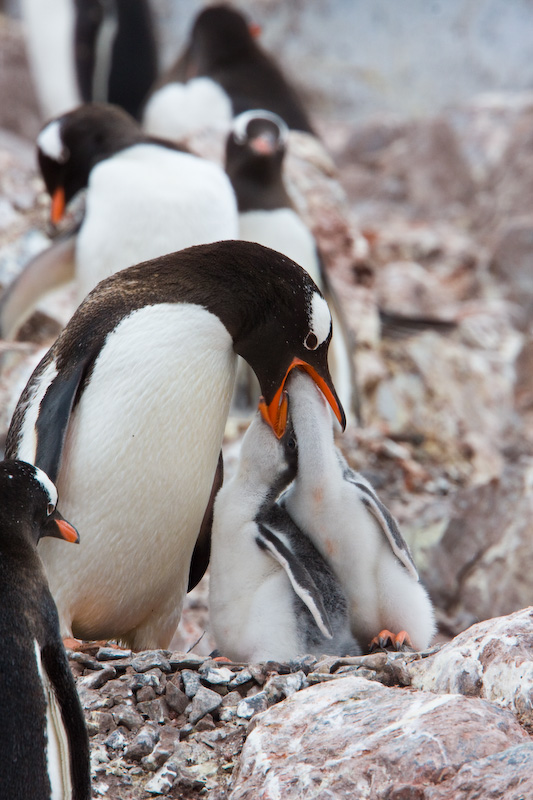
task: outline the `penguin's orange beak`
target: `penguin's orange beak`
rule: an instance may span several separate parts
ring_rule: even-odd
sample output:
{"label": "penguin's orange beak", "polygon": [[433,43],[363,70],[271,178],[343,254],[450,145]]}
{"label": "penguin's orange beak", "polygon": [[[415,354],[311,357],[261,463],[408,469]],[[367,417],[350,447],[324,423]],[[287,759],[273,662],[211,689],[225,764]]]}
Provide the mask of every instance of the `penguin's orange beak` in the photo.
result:
{"label": "penguin's orange beak", "polygon": [[287,394],[284,390],[285,384],[292,369],[299,367],[306,371],[314,381],[325,397],[332,409],[343,430],[345,429],[346,421],[343,409],[326,381],[318,373],[315,369],[301,359],[295,357],[286,372],[282,382],[269,405],[262,396],[259,401],[259,409],[263,418],[271,427],[278,439],[282,437],[286,427],[288,407]]}
{"label": "penguin's orange beak", "polygon": [[60,186],[61,187],[56,188],[52,196],[51,215],[51,222],[54,224],[58,224],[65,212],[65,193],[64,188]]}
{"label": "penguin's orange beak", "polygon": [[68,522],[62,518],[58,518],[55,520],[57,527],[59,530],[58,538],[61,538],[68,542],[75,543],[79,543],[79,535],[75,528]]}

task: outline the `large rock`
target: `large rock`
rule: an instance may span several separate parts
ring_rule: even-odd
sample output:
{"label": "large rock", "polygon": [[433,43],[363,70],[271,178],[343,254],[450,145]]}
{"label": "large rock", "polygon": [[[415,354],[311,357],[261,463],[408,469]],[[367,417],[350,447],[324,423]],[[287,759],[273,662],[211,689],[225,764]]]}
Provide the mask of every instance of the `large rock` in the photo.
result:
{"label": "large rock", "polygon": [[531,520],[533,516],[533,458],[524,455],[517,463],[506,465],[500,477],[494,479],[483,485],[459,490],[450,502],[438,502],[419,513],[417,521],[408,526],[406,531],[424,582],[435,604],[446,615],[449,633],[456,634],[477,621],[512,613],[531,604],[533,597],[533,541],[531,535]]}
{"label": "large rock", "polygon": [[533,606],[510,615],[476,624],[459,635],[433,656],[410,663],[407,668],[411,676],[412,686],[418,689],[440,693],[459,693],[486,699],[512,711],[523,725],[533,732]]}
{"label": "large rock", "polygon": [[[452,797],[446,785],[465,764],[473,777],[475,764],[486,758],[503,759],[521,744],[531,760],[533,745],[511,713],[480,699],[388,688],[362,678],[348,677],[341,680],[315,686],[301,692],[261,715],[246,741],[230,799],[235,800],[326,798],[397,798]],[[489,797],[485,790],[487,776],[479,769],[477,781],[478,796]],[[520,786],[524,797],[533,790],[533,777]],[[512,758],[508,758],[507,784],[511,782],[514,768]],[[430,795],[433,786],[439,791]]]}

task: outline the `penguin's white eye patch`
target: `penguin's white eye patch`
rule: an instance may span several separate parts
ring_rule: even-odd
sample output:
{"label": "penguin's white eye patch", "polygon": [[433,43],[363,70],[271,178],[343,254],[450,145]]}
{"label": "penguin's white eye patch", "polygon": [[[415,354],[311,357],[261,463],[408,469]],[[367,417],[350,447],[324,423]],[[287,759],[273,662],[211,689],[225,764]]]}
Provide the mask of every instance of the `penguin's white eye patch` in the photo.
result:
{"label": "penguin's white eye patch", "polygon": [[68,148],[63,143],[61,135],[61,125],[59,120],[55,120],[47,125],[39,134],[37,138],[37,143],[38,147],[43,154],[49,158],[61,164],[65,164],[70,155]]}
{"label": "penguin's white eye patch", "polygon": [[318,340],[316,334],[312,332],[309,332],[306,337],[304,341],[304,346],[309,350],[315,350],[318,346]]}
{"label": "penguin's white eye patch", "polygon": [[314,292],[311,299],[310,328],[310,332],[308,333],[304,342],[305,347],[310,350],[314,350],[327,339],[331,330],[331,315],[326,301],[318,292]]}
{"label": "penguin's white eye patch", "polygon": [[35,467],[35,478],[41,485],[48,497],[47,515],[50,515],[55,510],[58,500],[58,495],[57,490],[54,484],[46,474],[39,468]]}

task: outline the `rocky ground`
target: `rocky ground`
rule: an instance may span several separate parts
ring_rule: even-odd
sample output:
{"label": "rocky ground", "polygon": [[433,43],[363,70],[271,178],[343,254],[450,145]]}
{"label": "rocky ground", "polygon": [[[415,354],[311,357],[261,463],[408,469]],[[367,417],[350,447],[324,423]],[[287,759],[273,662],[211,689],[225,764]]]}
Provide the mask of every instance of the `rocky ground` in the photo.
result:
{"label": "rocky ground", "polygon": [[[306,659],[291,665],[234,665],[208,659],[215,645],[208,632],[207,578],[190,597],[169,653],[129,654],[96,646],[71,657],[91,733],[95,796],[125,799],[155,796],[230,798],[385,798],[389,800],[494,797],[516,800],[533,796],[532,716],[533,580],[533,445],[532,319],[533,311],[533,96],[485,96],[431,119],[410,121],[385,116],[357,125],[316,120],[330,159],[316,143],[293,136],[287,170],[294,200],[315,231],[358,344],[354,352],[359,389],[361,424],[350,427],[337,442],[352,464],[367,475],[399,519],[438,613],[440,651],[405,655],[376,654],[358,659]],[[29,257],[48,244],[47,200],[35,169],[31,139],[39,119],[23,60],[20,29],[0,15],[0,89],[12,99],[0,107],[0,284],[7,285]],[[14,343],[1,342],[0,432],[6,430],[13,405],[43,347],[53,339],[69,310],[69,293],[47,301]],[[245,424],[233,418],[228,425],[225,447],[226,471],[231,472]],[[197,149],[209,149],[211,142],[199,140]]]}

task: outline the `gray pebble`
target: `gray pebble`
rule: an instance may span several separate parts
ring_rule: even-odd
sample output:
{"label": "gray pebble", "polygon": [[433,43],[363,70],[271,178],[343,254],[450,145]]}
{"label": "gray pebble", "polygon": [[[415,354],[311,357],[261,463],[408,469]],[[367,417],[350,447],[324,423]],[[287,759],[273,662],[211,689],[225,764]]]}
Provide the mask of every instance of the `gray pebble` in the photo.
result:
{"label": "gray pebble", "polygon": [[113,708],[111,713],[114,721],[118,725],[122,725],[131,731],[137,731],[143,724],[143,718],[133,707],[124,705]]}
{"label": "gray pebble", "polygon": [[93,711],[104,708],[111,708],[114,704],[111,698],[104,697],[99,694],[96,691],[88,689],[80,684],[80,680],[77,687],[79,697],[83,708],[88,711]]}
{"label": "gray pebble", "polygon": [[127,746],[127,741],[122,731],[115,730],[105,739],[104,744],[109,748],[115,750],[122,750]]}
{"label": "gray pebble", "polygon": [[200,656],[193,653],[184,654],[177,652],[173,652],[169,658],[169,662],[174,670],[191,669],[198,669],[207,660],[206,657]]}
{"label": "gray pebble", "polygon": [[256,714],[266,710],[269,706],[268,698],[265,692],[259,692],[253,696],[245,698],[237,705],[237,716],[238,716],[244,719],[251,719]]}
{"label": "gray pebble", "polygon": [[132,657],[132,650],[127,650],[119,649],[111,647],[100,647],[96,655],[96,659],[99,661],[106,661],[124,659],[128,659]]}
{"label": "gray pebble", "polygon": [[276,703],[283,699],[292,695],[308,685],[305,673],[302,671],[286,675],[275,675],[268,680],[264,687],[264,692],[270,704]]}
{"label": "gray pebble", "polygon": [[163,651],[148,651],[143,653],[142,653],[131,660],[131,665],[134,670],[139,673],[144,673],[153,668],[156,667],[160,669],[164,672],[171,672],[172,670],[171,666]]}
{"label": "gray pebble", "polygon": [[168,708],[163,698],[157,698],[151,701],[138,703],[137,708],[140,714],[147,717],[151,720],[158,723],[163,724],[168,715]]}
{"label": "gray pebble", "polygon": [[205,687],[201,686],[196,693],[192,702],[188,707],[186,711],[188,718],[190,724],[195,725],[202,717],[218,708],[222,701],[222,697],[217,693]]}
{"label": "gray pebble", "polygon": [[135,673],[132,677],[128,678],[128,684],[131,690],[135,692],[146,686],[150,686],[156,690],[160,687],[160,682],[156,675],[150,673],[146,674],[139,674]]}
{"label": "gray pebble", "polygon": [[184,713],[185,709],[189,703],[189,699],[185,693],[171,681],[168,681],[166,687],[165,699],[169,707],[177,713],[180,714]]}
{"label": "gray pebble", "polygon": [[89,690],[95,690],[100,688],[111,679],[116,677],[116,671],[114,667],[110,665],[107,665],[102,668],[87,676],[80,679],[78,685]]}
{"label": "gray pebble", "polygon": [[142,758],[150,754],[154,748],[159,738],[159,733],[156,727],[150,725],[146,725],[139,731],[131,743],[126,749],[124,755],[126,759],[139,761]]}
{"label": "gray pebble", "polygon": [[247,683],[254,682],[254,678],[251,673],[249,669],[245,668],[236,673],[228,685],[230,689],[239,686],[241,686]]}
{"label": "gray pebble", "polygon": [[212,685],[227,685],[234,678],[234,673],[226,667],[218,668],[209,667],[206,669],[201,668],[198,672],[202,675],[202,679]]}
{"label": "gray pebble", "polygon": [[188,670],[183,670],[181,674],[182,680],[183,681],[185,694],[190,698],[194,697],[201,687],[201,682],[199,674],[195,672]]}

